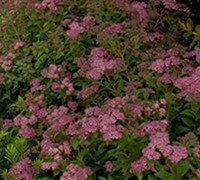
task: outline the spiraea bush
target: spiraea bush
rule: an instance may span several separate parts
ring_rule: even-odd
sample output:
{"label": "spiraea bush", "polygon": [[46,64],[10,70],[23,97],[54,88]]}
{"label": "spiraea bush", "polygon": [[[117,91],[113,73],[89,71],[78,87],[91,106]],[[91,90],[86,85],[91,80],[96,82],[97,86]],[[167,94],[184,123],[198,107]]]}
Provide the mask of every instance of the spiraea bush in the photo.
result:
{"label": "spiraea bush", "polygon": [[185,24],[180,22],[186,20],[181,18],[180,4],[173,0],[150,0],[146,1],[116,0],[50,0],[36,1],[11,0],[1,2],[0,15],[0,125],[0,168],[1,178],[7,180],[87,180],[127,180],[131,179],[148,180],[181,180],[185,179],[198,180],[200,176],[200,71],[200,57],[199,40],[195,33],[199,29],[192,26],[191,19]]}

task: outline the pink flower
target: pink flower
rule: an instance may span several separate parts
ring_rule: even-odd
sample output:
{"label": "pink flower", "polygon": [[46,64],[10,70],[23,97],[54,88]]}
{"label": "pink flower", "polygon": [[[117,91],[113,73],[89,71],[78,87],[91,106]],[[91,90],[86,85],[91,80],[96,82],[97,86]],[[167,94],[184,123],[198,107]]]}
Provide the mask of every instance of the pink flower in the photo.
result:
{"label": "pink flower", "polygon": [[164,108],[160,108],[159,110],[159,114],[161,117],[166,115],[166,110]]}
{"label": "pink flower", "polygon": [[8,119],[4,119],[6,120],[3,120],[3,128],[8,129],[14,125],[12,120]]}
{"label": "pink flower", "polygon": [[157,132],[165,132],[168,125],[168,122],[166,120],[162,120],[160,121],[156,121],[148,122],[144,123],[140,129],[140,134],[143,136],[147,133],[151,135],[153,135]]}
{"label": "pink flower", "polygon": [[122,98],[120,97],[114,97],[116,98],[109,99],[106,103],[109,107],[119,109],[123,107],[124,107],[125,103],[124,103]]}
{"label": "pink flower", "polygon": [[65,154],[69,155],[71,152],[71,148],[69,142],[65,141],[64,140],[63,146],[63,150]]}
{"label": "pink flower", "polygon": [[143,156],[150,160],[156,160],[160,159],[161,155],[160,153],[156,151],[156,149],[152,143],[147,146],[147,147],[142,150]]}
{"label": "pink flower", "polygon": [[161,38],[162,36],[160,33],[156,32],[155,33],[151,33],[147,34],[146,38],[148,42],[149,40],[151,42],[156,40],[157,39]]}
{"label": "pink flower", "polygon": [[111,172],[113,168],[112,162],[109,160],[108,161],[107,160],[105,164],[106,172]]}
{"label": "pink flower", "polygon": [[70,23],[69,26],[70,29],[66,31],[66,33],[71,40],[75,40],[79,35],[85,31],[85,29],[81,24],[81,23],[74,21]]}
{"label": "pink flower", "polygon": [[23,135],[25,138],[32,138],[37,135],[36,134],[36,133],[35,129],[31,128],[27,126],[25,126],[21,127],[21,129],[19,130],[19,134]]}
{"label": "pink flower", "polygon": [[66,170],[60,178],[60,180],[86,180],[89,176],[91,174],[91,170],[89,168],[85,168],[80,166],[77,164],[69,164],[66,169]]}
{"label": "pink flower", "polygon": [[147,8],[147,4],[143,2],[142,2],[135,1],[131,4],[134,9],[135,9],[138,14],[137,18],[139,22],[140,22],[143,27],[146,27],[148,23],[148,17]]}
{"label": "pink flower", "polygon": [[136,173],[136,174],[144,172],[144,171],[149,169],[153,166],[150,164],[148,164],[146,159],[144,158],[142,158],[138,160],[131,163],[132,172]]}
{"label": "pink flower", "polygon": [[98,129],[99,126],[98,125],[99,122],[97,118],[93,117],[88,117],[90,118],[84,118],[82,119],[83,123],[83,127],[86,132],[91,133],[95,133]]}
{"label": "pink flower", "polygon": [[89,107],[85,109],[85,113],[90,116],[95,115],[93,116],[97,116],[96,117],[100,115],[102,111],[98,106],[94,106],[96,107]]}
{"label": "pink flower", "polygon": [[62,70],[62,69],[58,67],[58,66],[54,64],[50,64],[48,68],[42,70],[41,72],[42,76],[50,79],[58,79],[63,71]]}
{"label": "pink flower", "polygon": [[160,150],[160,152],[163,152],[164,151],[166,146],[170,143],[169,136],[170,135],[166,132],[158,132],[155,134],[150,136],[150,144]]}
{"label": "pink flower", "polygon": [[161,59],[159,59],[155,61],[151,64],[150,69],[155,71],[159,73],[163,73],[165,65],[163,60]]}
{"label": "pink flower", "polygon": [[91,16],[85,16],[83,19],[82,26],[87,29],[89,30],[90,29],[95,25],[95,17]]}
{"label": "pink flower", "polygon": [[172,146],[172,153],[168,158],[174,163],[178,163],[180,160],[185,159],[188,157],[188,153],[186,147],[182,146],[181,146],[176,145]]}
{"label": "pink flower", "polygon": [[40,91],[46,89],[46,85],[41,85],[41,79],[37,78],[36,79],[32,79],[29,84],[31,85],[31,92]]}
{"label": "pink flower", "polygon": [[103,76],[104,73],[108,71],[109,72],[114,70],[122,65],[122,61],[121,59],[113,58],[111,54],[109,52],[102,48],[96,48],[92,49],[90,56],[87,60],[84,58],[78,58],[77,57],[76,62],[81,69],[83,71],[87,78],[92,79],[98,80],[99,79]]}
{"label": "pink flower", "polygon": [[200,158],[200,148],[195,147],[194,149],[193,147],[193,153],[195,157]]}
{"label": "pink flower", "polygon": [[54,170],[58,167],[58,163],[54,162],[43,162],[41,166],[41,169],[44,170]]}
{"label": "pink flower", "polygon": [[171,75],[167,73],[165,73],[157,79],[159,81],[167,84],[172,83],[174,82],[175,78]]}
{"label": "pink flower", "polygon": [[197,169],[196,172],[197,177],[200,177],[200,169]]}
{"label": "pink flower", "polygon": [[14,49],[19,49],[19,48],[24,46],[25,43],[21,41],[16,41],[14,45]]}
{"label": "pink flower", "polygon": [[200,81],[200,66],[198,67],[194,70],[190,76],[181,77],[177,78],[176,79],[174,82],[174,86],[180,89],[181,89],[181,91],[178,95],[181,97],[193,95],[199,94],[200,90],[200,85],[199,87]]}
{"label": "pink flower", "polygon": [[60,87],[62,89],[66,89],[66,95],[69,95],[73,93],[74,89],[73,85],[70,81],[68,77],[65,77],[62,81]]}
{"label": "pink flower", "polygon": [[111,34],[120,33],[121,33],[123,29],[123,25],[121,24],[113,24],[109,26],[104,29],[103,32]]}
{"label": "pink flower", "polygon": [[78,108],[78,103],[77,102],[69,101],[67,104],[69,108],[73,111],[76,111]]}
{"label": "pink flower", "polygon": [[97,85],[93,85],[89,87],[82,90],[78,92],[77,97],[81,98],[80,97],[83,99],[85,99],[89,96],[97,92],[98,92],[99,88],[99,86]]}
{"label": "pink flower", "polygon": [[14,176],[17,180],[34,180],[34,177],[33,176],[36,171],[34,167],[33,168],[32,163],[30,159],[28,158],[24,158],[26,159],[23,159],[16,164],[9,170],[8,174],[10,177],[10,175]]}
{"label": "pink flower", "polygon": [[60,89],[60,84],[56,82],[53,82],[52,85],[51,89],[54,91],[58,91],[56,90]]}
{"label": "pink flower", "polygon": [[69,25],[72,21],[72,19],[64,19],[62,22],[63,25]]}
{"label": "pink flower", "polygon": [[160,102],[162,105],[166,105],[167,103],[167,101],[166,100],[162,98],[161,100],[160,98]]}
{"label": "pink flower", "polygon": [[122,126],[117,125],[119,126],[113,125],[108,125],[110,126],[106,126],[102,127],[100,131],[103,133],[103,139],[106,141],[110,141],[115,139],[119,139],[122,138],[123,133],[122,135],[123,130]]}
{"label": "pink flower", "polygon": [[154,104],[153,102],[152,109],[155,110],[160,108],[160,105],[158,101],[157,100]]}
{"label": "pink flower", "polygon": [[56,5],[57,1],[53,0],[44,0],[40,3],[37,3],[35,4],[35,8],[40,9],[50,8],[48,9],[51,11],[56,11],[57,10],[57,6]]}
{"label": "pink flower", "polygon": [[200,48],[196,48],[196,49],[190,52],[191,57],[192,56],[195,56],[196,58],[196,60],[199,64],[200,62]]}
{"label": "pink flower", "polygon": [[170,9],[174,10],[178,9],[179,6],[178,5],[176,2],[176,0],[162,0],[160,1],[164,4],[165,8],[170,10]]}

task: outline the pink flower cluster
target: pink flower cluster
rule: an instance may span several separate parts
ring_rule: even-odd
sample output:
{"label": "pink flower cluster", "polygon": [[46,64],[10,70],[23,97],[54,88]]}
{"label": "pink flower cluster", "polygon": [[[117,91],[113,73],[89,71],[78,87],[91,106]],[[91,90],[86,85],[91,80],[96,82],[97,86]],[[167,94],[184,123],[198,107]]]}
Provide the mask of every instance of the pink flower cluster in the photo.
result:
{"label": "pink flower cluster", "polygon": [[14,43],[13,45],[12,43],[13,49],[15,49],[15,50],[20,48],[24,46],[26,44],[22,41],[19,40],[15,42]]}
{"label": "pink flower cluster", "polygon": [[148,23],[148,10],[147,12],[148,7],[146,3],[137,1],[135,1],[132,3],[131,3],[127,0],[122,0],[124,1],[118,0],[113,0],[115,6],[116,6],[121,10],[125,11],[128,15],[135,19],[144,27],[146,27]]}
{"label": "pink flower cluster", "polygon": [[115,69],[121,66],[122,62],[122,60],[117,58],[113,58],[109,52],[102,48],[96,48],[92,49],[89,59],[87,60],[84,58],[77,58],[76,61],[77,64],[86,75],[87,78],[91,79],[95,79],[97,80],[101,78],[105,72],[114,70]]}
{"label": "pink flower cluster", "polygon": [[196,170],[196,173],[197,177],[200,177],[200,168]]}
{"label": "pink flower cluster", "polygon": [[151,162],[151,164],[147,162],[148,161],[144,158],[142,158],[140,159],[135,161],[131,163],[131,172],[134,173],[138,174],[150,169],[153,168],[153,164]]}
{"label": "pink flower cluster", "polygon": [[175,10],[179,8],[179,6],[176,1],[177,0],[160,0],[164,5],[166,9],[173,10]]}
{"label": "pink flower cluster", "polygon": [[157,121],[147,122],[143,124],[142,125],[139,132],[141,136],[145,136],[143,135],[148,134],[150,135],[150,142],[147,147],[142,150],[143,156],[139,160],[135,161],[131,164],[132,170],[135,173],[140,173],[153,167],[153,164],[149,164],[148,165],[147,160],[159,160],[162,156],[167,158],[171,160],[172,163],[177,163],[183,159],[187,158],[188,154],[186,147],[179,145],[170,145],[170,143],[169,134],[166,132],[168,123],[166,120],[160,120],[162,121]]}
{"label": "pink flower cluster", "polygon": [[50,79],[57,79],[63,74],[63,70],[62,68],[57,66],[58,65],[52,64],[50,64],[48,68],[42,70],[41,72],[42,76]]}
{"label": "pink flower cluster", "polygon": [[14,125],[16,126],[20,126],[19,134],[23,135],[26,138],[33,138],[36,134],[35,128],[34,130],[31,126],[30,128],[30,126],[36,123],[38,119],[37,118],[35,115],[32,115],[28,118],[24,116],[21,115],[17,115],[14,119]]}
{"label": "pink flower cluster", "polygon": [[34,177],[33,176],[36,171],[34,167],[31,165],[32,163],[30,159],[28,158],[26,158],[20,161],[14,166],[9,170],[8,175],[9,176],[13,176],[18,180],[34,180]]}
{"label": "pink flower cluster", "polygon": [[200,48],[196,48],[196,49],[190,52],[189,55],[191,56],[195,56],[196,57],[196,61],[200,63]]}
{"label": "pink flower cluster", "polygon": [[73,101],[68,101],[67,105],[74,113],[78,108],[78,103]]}
{"label": "pink flower cluster", "polygon": [[57,91],[59,89],[64,89],[66,94],[67,95],[71,95],[69,94],[73,93],[74,89],[73,84],[71,83],[69,78],[67,77],[65,77],[62,81],[61,83],[57,83],[57,82],[52,83],[52,89],[53,91]]}
{"label": "pink flower cluster", "polygon": [[102,31],[105,33],[109,33],[109,35],[116,34],[117,33],[121,33],[123,29],[123,24],[121,23],[117,23],[119,24],[112,24],[107,27]]}
{"label": "pink flower cluster", "polygon": [[164,36],[158,32],[154,32],[156,33],[148,33],[146,36],[146,40],[150,42],[152,42],[156,40],[157,39],[159,39]]}
{"label": "pink flower cluster", "polygon": [[148,23],[148,17],[147,8],[147,4],[143,2],[135,1],[131,4],[133,8],[137,13],[137,19],[141,24],[143,27],[146,27]]}
{"label": "pink flower cluster", "polygon": [[200,148],[196,147],[194,148],[193,149],[193,153],[195,157],[200,158]]}
{"label": "pink flower cluster", "polygon": [[[114,106],[110,105],[111,101],[106,104],[100,108],[98,106],[86,108],[85,112],[87,116],[88,117],[84,117],[75,122],[70,124],[67,128],[66,131],[66,135],[69,137],[78,136],[82,138],[87,138],[89,135],[99,131],[100,132],[101,132],[105,141],[110,141],[114,139],[118,139],[122,137],[123,130],[124,130],[123,126],[119,125],[117,121],[121,121],[125,118],[124,115],[117,106],[119,105]],[[118,102],[117,100],[118,98],[114,98],[112,102],[112,105],[115,100]]]}
{"label": "pink flower cluster", "polygon": [[143,105],[138,103],[136,104],[134,104],[130,103],[132,104],[127,104],[128,109],[132,118],[135,119],[136,119],[136,118],[141,116],[143,111]]}
{"label": "pink flower cluster", "polygon": [[63,21],[63,24],[67,24],[69,28],[70,29],[66,31],[66,33],[71,40],[73,40],[77,39],[80,35],[81,34],[87,30],[90,30],[95,24],[95,18],[92,16],[85,16],[82,21],[83,22],[76,21],[78,20],[72,20],[74,21],[67,19]]}
{"label": "pink flower cluster", "polygon": [[8,129],[12,127],[14,126],[12,125],[14,125],[12,120],[10,119],[4,119],[3,122],[3,128]]}
{"label": "pink flower cluster", "polygon": [[85,167],[81,167],[80,165],[76,164],[69,164],[66,169],[66,170],[60,178],[60,180],[85,180],[90,176],[91,172],[91,170],[89,168]]}
{"label": "pink flower cluster", "polygon": [[56,170],[54,169],[58,168],[58,166],[59,166],[57,162],[43,162],[41,165],[41,169],[44,170]]}
{"label": "pink flower cluster", "polygon": [[181,98],[182,97],[190,95],[195,95],[200,93],[200,66],[198,67],[197,67],[191,75],[187,77],[188,76],[182,77],[178,77],[174,82],[174,86],[180,89],[182,91],[178,94]]}
{"label": "pink flower cluster", "polygon": [[162,74],[158,79],[157,77],[157,80],[166,84],[169,84],[174,82],[176,78],[172,76],[172,75],[168,73],[166,73]]}
{"label": "pink flower cluster", "polygon": [[165,120],[161,120],[163,121],[159,121],[147,122],[143,124],[140,130],[140,133],[143,137],[146,133],[150,135],[150,142],[147,147],[143,149],[143,156],[150,160],[159,160],[161,156],[161,152],[163,156],[169,158],[173,163],[177,163],[181,160],[187,158],[188,154],[186,147],[179,145],[170,145],[170,142],[169,135],[166,131],[167,125],[167,121]]}
{"label": "pink flower cluster", "polygon": [[163,59],[158,59],[155,61],[150,65],[150,69],[155,71],[159,73],[163,73],[168,70],[169,67],[175,65],[179,65],[180,63],[180,59],[174,56],[169,56],[171,57],[167,57],[164,61]]}
{"label": "pink flower cluster", "polygon": [[46,90],[46,85],[41,85],[41,79],[39,78],[35,78],[37,79],[32,79],[30,82],[31,89],[30,87],[31,92],[40,91],[44,90],[45,88]]}
{"label": "pink flower cluster", "polygon": [[71,149],[70,145],[68,141],[65,141],[61,143],[53,143],[49,135],[43,135],[44,139],[42,140],[40,144],[41,150],[40,156],[42,157],[46,156],[51,158],[53,160],[50,162],[43,162],[42,165],[42,169],[45,170],[50,170],[50,169],[54,170],[63,164],[64,160],[63,159],[63,155],[69,155],[71,153]]}
{"label": "pink flower cluster", "polygon": [[145,114],[149,116],[150,116],[156,113],[157,112],[158,112],[160,117],[161,117],[165,116],[166,112],[166,105],[167,103],[165,99],[160,99],[160,101],[157,101],[153,103],[151,107],[148,106],[144,108]]}
{"label": "pink flower cluster", "polygon": [[[46,117],[49,112],[50,114],[50,109],[46,108],[44,104],[44,102],[31,102],[28,106],[28,108],[32,114],[36,116],[37,118],[41,119]],[[36,100],[42,97],[39,96],[35,98]]]}
{"label": "pink flower cluster", "polygon": [[167,120],[160,120],[162,121],[157,121],[147,122],[141,125],[143,126],[140,129],[140,135],[143,136],[146,134],[152,134],[152,135],[159,131],[160,132],[165,132],[167,128],[168,124]]}
{"label": "pink flower cluster", "polygon": [[56,132],[57,132],[61,130],[68,124],[72,122],[74,118],[73,115],[68,114],[69,108],[64,106],[60,106],[59,108],[55,107],[50,111],[52,112],[48,114],[46,118],[46,121],[49,125],[49,129],[48,127],[47,132],[48,130],[52,130]]}
{"label": "pink flower cluster", "polygon": [[37,9],[42,9],[49,8],[50,11],[56,11],[57,9],[57,8],[56,4],[62,1],[60,0],[44,0],[40,3],[36,3],[35,6]]}
{"label": "pink flower cluster", "polygon": [[105,166],[106,172],[111,172],[113,168],[113,165],[111,161],[109,159],[107,162],[106,160]]}
{"label": "pink flower cluster", "polygon": [[89,96],[97,92],[98,92],[99,88],[99,86],[97,85],[93,85],[89,87],[82,90],[78,92],[77,97],[80,98],[85,99]]}
{"label": "pink flower cluster", "polygon": [[2,67],[4,71],[9,71],[11,69],[11,65],[13,64],[12,60],[16,58],[16,55],[11,52],[7,53],[7,54],[3,56],[4,55],[0,56],[0,60],[1,66]]}

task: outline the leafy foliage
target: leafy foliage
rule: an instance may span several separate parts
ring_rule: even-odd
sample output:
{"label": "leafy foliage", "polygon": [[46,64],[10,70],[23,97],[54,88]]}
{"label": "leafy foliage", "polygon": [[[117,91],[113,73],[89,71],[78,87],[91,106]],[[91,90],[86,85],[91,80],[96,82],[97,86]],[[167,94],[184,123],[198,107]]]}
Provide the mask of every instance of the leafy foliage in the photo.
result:
{"label": "leafy foliage", "polygon": [[0,6],[0,116],[0,159],[0,170],[1,178],[11,180],[17,179],[60,180],[78,179],[101,180],[127,180],[131,179],[148,180],[164,179],[179,180],[186,179],[197,180],[200,176],[200,105],[200,85],[199,65],[200,25],[195,24],[192,19],[184,19],[177,3],[172,0],[167,1],[161,0],[156,1],[106,0],[39,1],[35,0],[25,3],[21,0],[15,2],[11,0],[2,4],[3,10]]}

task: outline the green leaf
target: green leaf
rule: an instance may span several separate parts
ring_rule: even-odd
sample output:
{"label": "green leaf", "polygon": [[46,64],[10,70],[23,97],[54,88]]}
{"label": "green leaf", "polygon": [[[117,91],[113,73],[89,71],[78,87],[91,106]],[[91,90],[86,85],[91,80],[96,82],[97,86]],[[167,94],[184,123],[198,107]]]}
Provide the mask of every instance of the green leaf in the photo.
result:
{"label": "green leaf", "polygon": [[5,158],[9,161],[10,161],[13,166],[17,161],[18,159],[18,152],[16,147],[12,144],[11,145],[7,145],[5,152]]}
{"label": "green leaf", "polygon": [[118,82],[117,86],[117,90],[120,92],[122,91],[124,87],[124,83],[123,79],[120,79]]}
{"label": "green leaf", "polygon": [[162,180],[177,180],[179,179],[175,179],[172,173],[164,172],[158,172],[157,174],[156,172],[156,177],[160,178]]}
{"label": "green leaf", "polygon": [[186,23],[187,27],[188,32],[189,31],[193,31],[192,30],[194,26],[193,22],[191,18],[188,18]]}
{"label": "green leaf", "polygon": [[18,152],[18,153],[20,156],[29,148],[27,142],[28,141],[24,138],[17,137],[14,142],[13,144],[16,148]]}
{"label": "green leaf", "polygon": [[110,174],[108,177],[108,180],[114,180],[114,179]]}
{"label": "green leaf", "polygon": [[79,145],[80,139],[78,138],[73,138],[70,142],[71,145],[74,150],[77,150]]}
{"label": "green leaf", "polygon": [[190,129],[184,126],[176,126],[175,129],[176,133],[179,134],[186,133],[190,131]]}
{"label": "green leaf", "polygon": [[193,168],[188,160],[185,160],[180,162],[174,166],[174,169],[176,176],[177,179],[182,179],[185,174],[190,170],[193,169]]}
{"label": "green leaf", "polygon": [[108,180],[104,177],[98,177],[99,180]]}
{"label": "green leaf", "polygon": [[199,34],[200,34],[200,25],[197,25],[195,28],[195,32]]}
{"label": "green leaf", "polygon": [[190,127],[194,127],[195,125],[193,121],[190,117],[181,117],[182,122],[187,126]]}
{"label": "green leaf", "polygon": [[41,165],[44,161],[45,160],[41,159],[38,158],[34,160],[32,164],[33,166],[37,167],[37,168],[41,166]]}
{"label": "green leaf", "polygon": [[0,140],[9,134],[6,130],[2,129],[0,132]]}
{"label": "green leaf", "polygon": [[84,164],[84,160],[83,162],[84,157],[88,154],[89,150],[90,149],[86,148],[82,150],[78,153],[77,158],[77,160],[82,164]]}
{"label": "green leaf", "polygon": [[148,176],[148,180],[157,180],[157,178],[150,175]]}

